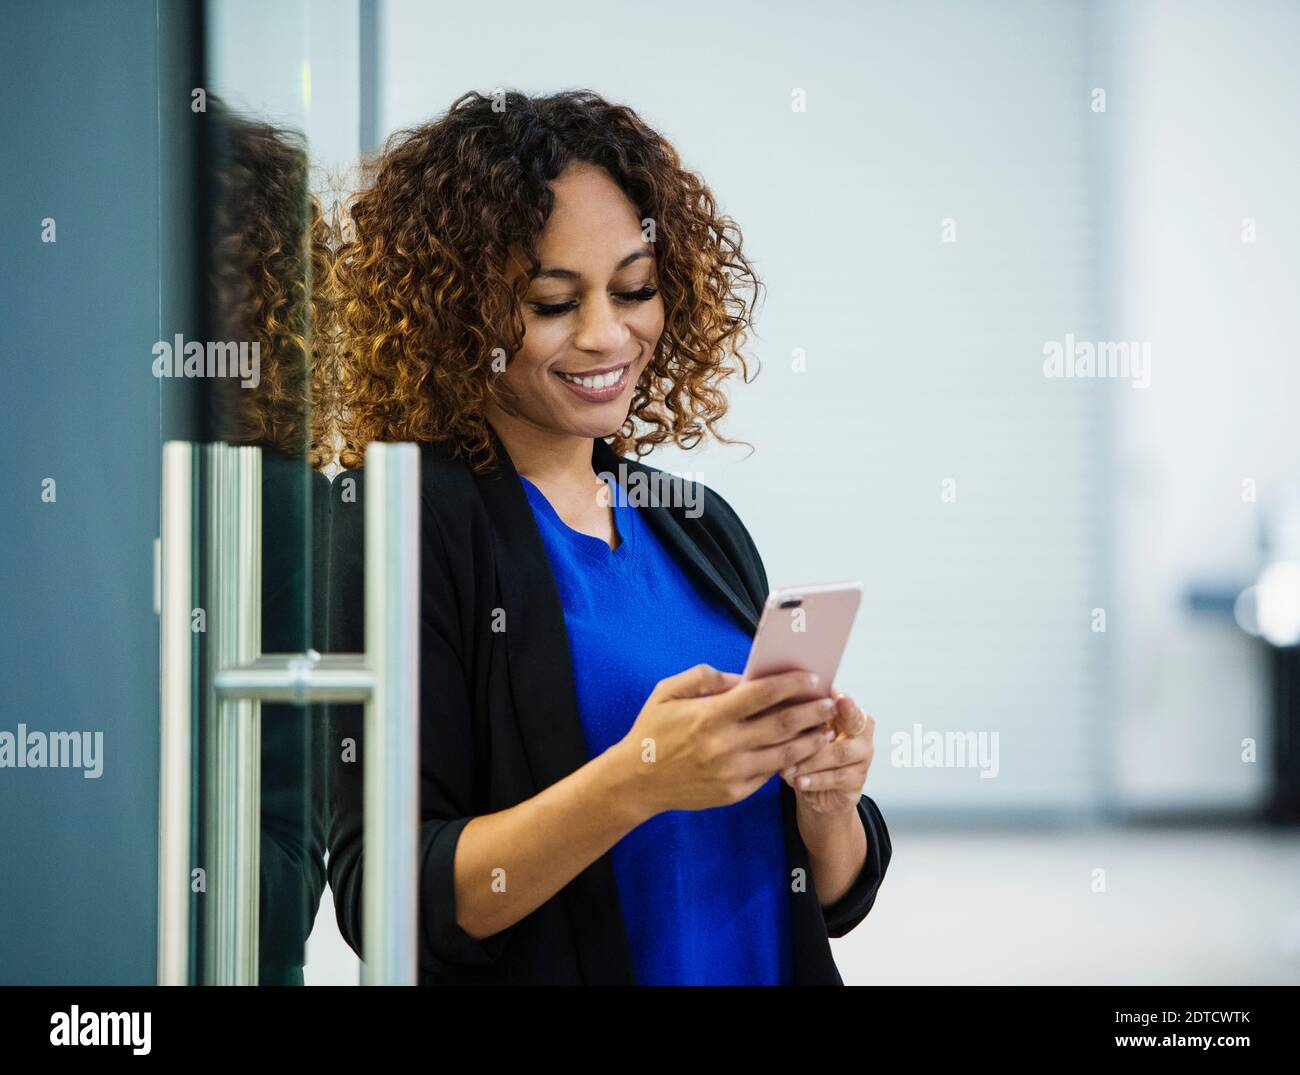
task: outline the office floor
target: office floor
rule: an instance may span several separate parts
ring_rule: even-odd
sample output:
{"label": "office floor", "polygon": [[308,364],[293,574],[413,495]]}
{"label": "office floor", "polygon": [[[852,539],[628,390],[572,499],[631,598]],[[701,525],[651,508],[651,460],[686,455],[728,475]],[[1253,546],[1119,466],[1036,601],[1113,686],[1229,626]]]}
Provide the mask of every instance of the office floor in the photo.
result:
{"label": "office floor", "polygon": [[[895,856],[874,910],[854,932],[832,944],[842,974],[848,984],[1300,984],[1300,830],[1107,828],[1030,834],[914,832],[892,825]],[[1094,870],[1104,869],[1104,891],[1093,892]]]}
{"label": "office floor", "polygon": [[[1024,833],[938,832],[891,823],[895,856],[873,912],[847,937],[831,943],[846,984],[972,984],[1300,984],[1300,830],[1109,828]],[[308,947],[307,984],[354,984],[360,965],[337,932],[328,888]],[[1104,870],[1104,891],[1093,891],[1097,869]]]}

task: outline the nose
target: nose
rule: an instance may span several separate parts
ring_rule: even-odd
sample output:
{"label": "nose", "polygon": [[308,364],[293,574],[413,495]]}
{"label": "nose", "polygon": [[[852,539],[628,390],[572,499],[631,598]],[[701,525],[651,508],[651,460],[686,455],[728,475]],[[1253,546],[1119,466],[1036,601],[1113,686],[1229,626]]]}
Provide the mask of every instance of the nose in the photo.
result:
{"label": "nose", "polygon": [[611,301],[608,295],[601,295],[581,304],[578,315],[578,324],[573,343],[578,349],[594,353],[606,354],[618,351],[628,339],[629,332],[621,314]]}

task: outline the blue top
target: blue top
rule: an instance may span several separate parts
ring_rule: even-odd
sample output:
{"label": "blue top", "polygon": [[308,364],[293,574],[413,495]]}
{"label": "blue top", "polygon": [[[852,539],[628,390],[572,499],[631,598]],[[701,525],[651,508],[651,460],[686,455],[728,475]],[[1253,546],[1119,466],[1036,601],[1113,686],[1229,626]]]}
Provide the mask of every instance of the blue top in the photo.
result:
{"label": "blue top", "polygon": [[[611,850],[624,921],[639,985],[783,985],[791,983],[788,874],[780,798],[780,776],[775,776],[741,803],[699,811],[675,810],[659,814],[625,836]],[[589,757],[597,756],[625,736],[657,682],[702,662],[729,672],[742,672],[751,643],[750,635],[715,602],[703,596],[660,542],[642,514],[613,488],[619,547],[614,551],[601,539],[569,528],[536,486],[522,479],[555,575],[564,610],[580,714]]]}

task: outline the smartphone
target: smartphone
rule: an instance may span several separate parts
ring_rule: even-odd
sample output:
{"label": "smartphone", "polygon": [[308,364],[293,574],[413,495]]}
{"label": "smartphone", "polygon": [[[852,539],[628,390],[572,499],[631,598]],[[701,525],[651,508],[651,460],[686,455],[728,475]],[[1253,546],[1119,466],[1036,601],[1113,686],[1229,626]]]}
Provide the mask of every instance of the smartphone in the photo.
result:
{"label": "smartphone", "polygon": [[861,601],[862,583],[855,580],[781,589],[771,592],[765,603],[743,675],[745,680],[793,670],[813,671],[821,678],[817,691],[793,700],[804,701],[829,695]]}

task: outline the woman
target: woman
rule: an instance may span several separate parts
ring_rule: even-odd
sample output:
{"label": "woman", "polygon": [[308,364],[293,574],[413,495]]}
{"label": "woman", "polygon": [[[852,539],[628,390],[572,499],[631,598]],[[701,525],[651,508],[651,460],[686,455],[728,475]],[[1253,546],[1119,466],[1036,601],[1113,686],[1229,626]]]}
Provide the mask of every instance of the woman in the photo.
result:
{"label": "woman", "polygon": [[[739,682],[768,585],[756,547],[729,505],[712,490],[679,481],[665,502],[631,504],[627,488],[658,473],[631,458],[667,441],[689,448],[711,432],[727,406],[720,384],[739,367],[756,283],[733,224],[718,214],[709,191],[632,111],[580,91],[547,97],[465,95],[438,121],[394,136],[353,208],[354,236],[340,252],[344,465],[356,467],[369,440],[422,442],[421,818],[421,982],[436,983],[842,984],[828,945],[868,913],[890,857],[889,835],[877,807],[863,794],[874,725],[848,697],[796,706],[789,701],[810,685],[804,672]],[[341,745],[361,738],[357,708],[338,714],[329,869],[343,935],[361,952],[361,758]],[[335,650],[362,649],[363,499],[356,473],[335,478],[331,616]]]}

